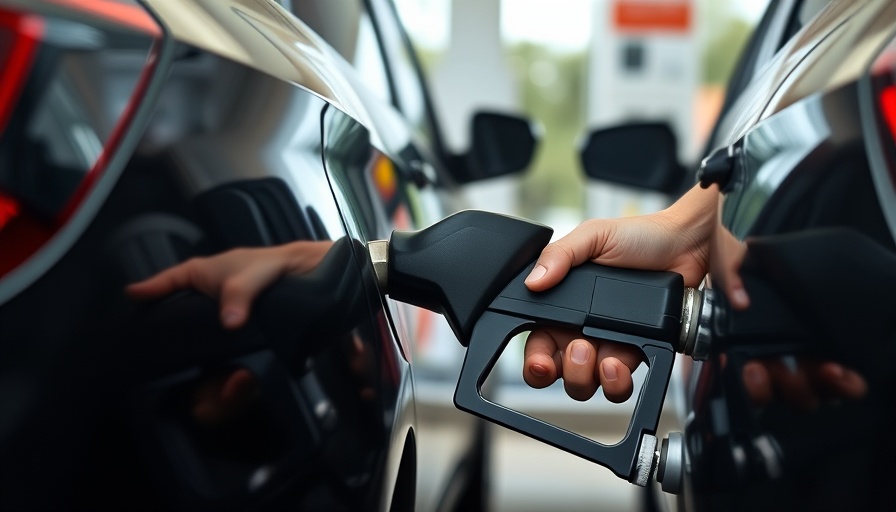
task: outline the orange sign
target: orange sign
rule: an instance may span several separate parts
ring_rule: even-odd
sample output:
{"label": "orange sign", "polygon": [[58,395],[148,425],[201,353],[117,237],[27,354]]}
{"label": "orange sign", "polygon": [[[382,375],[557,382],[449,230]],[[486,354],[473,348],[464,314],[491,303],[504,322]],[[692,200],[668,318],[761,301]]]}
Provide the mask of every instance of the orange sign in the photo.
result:
{"label": "orange sign", "polygon": [[686,32],[691,29],[692,19],[692,7],[690,2],[671,0],[615,0],[613,7],[613,26],[617,31],[626,32],[649,32],[653,31],[676,32]]}

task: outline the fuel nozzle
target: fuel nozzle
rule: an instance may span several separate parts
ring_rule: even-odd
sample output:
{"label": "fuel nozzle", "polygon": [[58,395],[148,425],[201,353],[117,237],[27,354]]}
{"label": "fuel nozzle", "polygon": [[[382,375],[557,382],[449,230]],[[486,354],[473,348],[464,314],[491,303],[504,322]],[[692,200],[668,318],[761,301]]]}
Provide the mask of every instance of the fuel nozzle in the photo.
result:
{"label": "fuel nozzle", "polygon": [[[431,304],[431,309],[441,313],[451,309],[448,304],[432,304],[432,300],[422,297],[428,290],[447,298],[447,293],[438,292],[432,276],[403,276],[398,286],[415,281],[429,281],[428,285],[422,284],[411,290],[396,290],[395,294],[390,287],[390,261],[408,258],[407,246],[411,246],[413,252],[418,252],[429,245],[427,241],[407,243],[409,239],[426,234],[426,230],[414,233],[394,233],[406,242],[396,255],[388,240],[376,240],[368,242],[368,248],[380,291],[400,300],[424,307],[421,303]],[[675,350],[696,360],[705,360],[708,356],[710,340],[710,319],[712,311],[714,294],[712,290],[683,287],[683,294],[679,336]],[[468,211],[456,215],[465,221],[476,222],[481,219],[484,212]],[[406,263],[398,264],[400,271],[407,272],[408,267],[426,272],[428,265],[424,262],[416,262],[412,266]],[[435,256],[440,260],[454,260],[454,254],[444,248],[436,252]],[[446,245],[448,249],[461,250],[467,242],[460,240],[454,240]],[[448,281],[460,284],[466,281],[463,276],[450,276]],[[465,322],[459,319],[452,323],[459,326],[462,334]],[[433,261],[432,266],[444,270],[445,266]],[[519,247],[515,245],[505,249],[508,254]],[[492,259],[493,254],[483,255],[479,253],[480,257]],[[527,233],[533,238],[539,239],[538,233]],[[462,262],[452,267],[457,268],[465,266]],[[474,268],[481,268],[480,262],[476,262]],[[478,302],[475,297],[471,297],[471,302]],[[496,214],[485,214],[489,216],[501,217]],[[438,236],[436,241],[440,242],[444,239]],[[538,253],[543,249],[543,245],[538,248]],[[533,253],[531,248],[525,253]]]}
{"label": "fuel nozzle", "polygon": [[368,247],[381,291],[396,300],[434,311],[445,317],[461,344],[467,346],[475,323],[491,301],[512,278],[534,261],[550,240],[553,230],[547,226],[513,217],[475,210],[466,210],[450,216],[431,226],[418,231],[394,231],[389,241],[370,241]]}
{"label": "fuel nozzle", "polygon": [[[549,243],[553,230],[538,223],[501,215],[473,210],[458,213],[417,232],[395,231],[389,241],[371,241],[368,247],[380,290],[395,299],[443,314],[462,345],[468,347],[455,395],[456,407],[604,466],[631,483],[644,486],[654,474],[667,492],[678,492],[684,470],[684,459],[680,433],[672,434],[659,445],[655,435],[676,351],[702,360],[708,356],[711,292],[684,287],[682,275],[672,272],[624,269],[588,263],[571,269],[563,281],[551,289],[537,293],[529,291],[524,282],[544,247]],[[636,346],[643,354],[649,370],[625,438],[615,445],[607,446],[483,399],[480,388],[510,339],[517,334],[545,327],[574,329],[586,336]]]}

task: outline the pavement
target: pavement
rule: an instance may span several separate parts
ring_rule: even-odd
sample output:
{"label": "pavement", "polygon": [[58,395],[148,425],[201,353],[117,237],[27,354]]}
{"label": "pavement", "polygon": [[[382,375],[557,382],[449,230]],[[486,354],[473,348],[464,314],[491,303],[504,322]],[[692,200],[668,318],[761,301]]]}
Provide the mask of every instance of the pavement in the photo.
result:
{"label": "pavement", "polygon": [[[618,478],[607,469],[505,429],[494,429],[492,440],[491,492],[489,510],[493,512],[544,512],[629,511],[638,510],[638,494],[640,489]],[[590,437],[601,432],[582,432]]]}
{"label": "pavement", "polygon": [[[638,510],[639,488],[620,479],[607,469],[568,453],[504,428],[495,427],[491,429],[490,508],[491,512],[544,512],[629,511]],[[521,389],[503,393],[504,397],[498,402],[605,444],[612,444],[622,439],[628,423],[625,411],[615,412],[604,411],[588,414],[577,410],[581,404],[569,405],[569,409],[539,407],[538,400],[532,403],[533,389]],[[558,395],[563,391],[550,389],[539,392],[546,402],[566,401],[567,397]],[[521,402],[524,396],[529,396],[528,406]],[[515,391],[520,393],[518,400],[511,396]],[[556,400],[550,400],[546,394],[555,395]]]}
{"label": "pavement", "polygon": [[[610,470],[563,451],[504,428],[493,426],[491,430],[490,512],[551,512],[636,511],[643,510],[646,491],[615,476]],[[522,360],[507,361],[503,374],[502,383],[493,398],[495,402],[605,444],[615,444],[623,439],[634,410],[635,400],[615,405],[605,399],[600,391],[588,402],[577,402],[566,396],[560,383],[543,390],[534,390],[525,385],[517,376]],[[657,437],[661,439],[671,430],[681,430],[674,413],[668,408],[661,416]],[[647,372],[643,364],[633,375],[636,397]],[[671,496],[660,492],[666,502],[659,504],[668,508],[673,504]]]}

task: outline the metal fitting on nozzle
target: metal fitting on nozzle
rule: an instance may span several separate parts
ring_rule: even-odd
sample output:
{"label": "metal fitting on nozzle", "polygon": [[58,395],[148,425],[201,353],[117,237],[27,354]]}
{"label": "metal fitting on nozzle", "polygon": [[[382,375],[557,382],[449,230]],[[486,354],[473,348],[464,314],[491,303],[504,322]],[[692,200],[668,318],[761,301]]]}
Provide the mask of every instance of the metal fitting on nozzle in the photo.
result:
{"label": "metal fitting on nozzle", "polygon": [[683,435],[679,432],[670,432],[668,436],[662,441],[656,466],[656,479],[661,485],[663,491],[672,494],[677,494],[681,493],[684,483],[684,476],[687,469],[686,467]]}
{"label": "metal fitting on nozzle", "polygon": [[706,360],[709,354],[709,347],[711,339],[710,322],[713,308],[714,294],[713,290],[705,288],[701,290],[686,287],[683,303],[681,329],[677,351],[683,354],[691,356],[694,360]]}
{"label": "metal fitting on nozzle", "polygon": [[631,478],[630,483],[643,487],[649,483],[650,478],[654,471],[659,457],[657,450],[657,438],[649,433],[642,436],[635,467],[635,471]]}
{"label": "metal fitting on nozzle", "polygon": [[660,483],[663,491],[672,494],[679,494],[683,488],[684,476],[686,469],[683,436],[680,432],[671,432],[660,444],[655,436],[648,434],[643,434],[636,462],[635,472],[630,482],[641,487],[648,485],[651,475]]}
{"label": "metal fitting on nozzle", "polygon": [[368,242],[368,249],[376,277],[377,282],[380,292],[384,294],[388,292],[387,286],[388,282],[388,266],[389,244],[388,240],[376,240]]}

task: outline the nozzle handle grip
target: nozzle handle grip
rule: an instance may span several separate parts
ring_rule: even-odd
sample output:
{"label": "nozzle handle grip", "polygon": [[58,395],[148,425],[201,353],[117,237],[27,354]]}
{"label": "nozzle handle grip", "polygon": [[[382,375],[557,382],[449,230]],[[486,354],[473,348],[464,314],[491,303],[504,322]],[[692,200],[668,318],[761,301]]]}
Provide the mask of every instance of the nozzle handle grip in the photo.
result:
{"label": "nozzle handle grip", "polygon": [[[475,325],[455,393],[455,405],[461,409],[606,467],[620,477],[641,485],[647,484],[639,476],[638,457],[644,435],[655,435],[674,360],[674,343],[679,336],[684,288],[682,277],[677,273],[613,268],[589,263],[572,269],[560,284],[546,292],[532,293],[525,287],[524,281],[533,265],[526,266],[492,302]],[[586,336],[636,346],[643,354],[648,367],[648,373],[624,439],[615,445],[605,445],[492,402],[482,397],[481,388],[510,339],[518,333],[547,327],[555,327],[576,330]]]}

